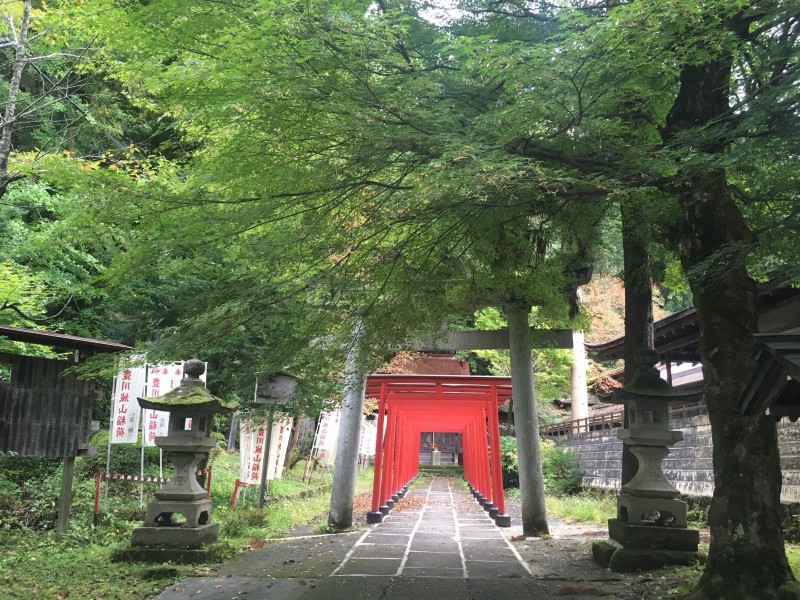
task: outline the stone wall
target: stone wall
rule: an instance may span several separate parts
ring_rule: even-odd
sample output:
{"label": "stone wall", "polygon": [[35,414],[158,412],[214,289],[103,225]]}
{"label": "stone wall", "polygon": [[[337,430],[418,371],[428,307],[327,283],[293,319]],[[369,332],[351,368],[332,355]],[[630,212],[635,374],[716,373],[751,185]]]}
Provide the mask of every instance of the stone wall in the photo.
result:
{"label": "stone wall", "polygon": [[[713,476],[711,431],[707,415],[672,420],[672,428],[682,431],[684,439],[673,447],[671,452],[664,461],[664,472],[668,479],[683,493],[690,496],[711,496],[713,492]],[[560,437],[557,441],[558,445],[575,452],[583,472],[583,484],[590,487],[619,488],[622,443],[616,437],[617,429],[605,429]],[[786,503],[800,503],[800,422],[794,423],[785,420],[777,424],[783,474],[782,501]]]}

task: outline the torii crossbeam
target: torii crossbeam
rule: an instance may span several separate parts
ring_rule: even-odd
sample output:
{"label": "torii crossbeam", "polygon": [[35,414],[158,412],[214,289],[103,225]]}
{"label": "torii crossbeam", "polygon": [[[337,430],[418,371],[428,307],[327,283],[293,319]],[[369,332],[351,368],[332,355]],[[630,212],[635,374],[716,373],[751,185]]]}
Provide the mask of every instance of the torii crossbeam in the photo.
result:
{"label": "torii crossbeam", "polygon": [[474,495],[498,526],[510,527],[510,517],[506,514],[502,477],[498,409],[511,396],[511,377],[424,375],[376,375],[367,377],[366,395],[379,400],[372,506],[368,516],[368,523],[380,523],[407,490],[408,486],[419,472],[419,434],[424,431],[461,433],[464,453],[464,474]]}

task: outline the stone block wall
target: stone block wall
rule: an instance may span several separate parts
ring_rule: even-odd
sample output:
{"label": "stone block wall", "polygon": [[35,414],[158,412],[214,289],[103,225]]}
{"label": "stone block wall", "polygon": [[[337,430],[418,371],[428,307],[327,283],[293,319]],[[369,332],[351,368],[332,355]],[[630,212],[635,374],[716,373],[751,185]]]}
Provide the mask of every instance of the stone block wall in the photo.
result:
{"label": "stone block wall", "polygon": [[[665,475],[685,495],[710,497],[713,492],[713,475],[711,430],[707,415],[688,418],[674,419],[670,428],[682,431],[684,439],[673,447],[663,464]],[[616,438],[617,428],[562,436],[556,440],[559,445],[575,453],[583,473],[583,484],[588,487],[619,488],[620,480],[622,442]],[[784,420],[777,424],[783,476],[782,501],[786,503],[800,503],[800,422],[794,423]]]}

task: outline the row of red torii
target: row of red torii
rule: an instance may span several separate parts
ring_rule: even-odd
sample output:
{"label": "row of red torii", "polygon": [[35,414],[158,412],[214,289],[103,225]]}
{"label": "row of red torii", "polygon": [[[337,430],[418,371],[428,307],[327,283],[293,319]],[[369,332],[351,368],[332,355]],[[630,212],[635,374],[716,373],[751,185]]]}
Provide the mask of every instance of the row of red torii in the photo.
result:
{"label": "row of red torii", "polygon": [[462,439],[464,476],[474,496],[499,527],[510,527],[510,517],[506,514],[502,475],[498,408],[511,397],[511,377],[426,375],[389,375],[377,374],[367,377],[366,396],[379,400],[372,505],[367,517],[370,524],[380,523],[405,494],[418,473],[420,436],[422,432],[461,433]]}

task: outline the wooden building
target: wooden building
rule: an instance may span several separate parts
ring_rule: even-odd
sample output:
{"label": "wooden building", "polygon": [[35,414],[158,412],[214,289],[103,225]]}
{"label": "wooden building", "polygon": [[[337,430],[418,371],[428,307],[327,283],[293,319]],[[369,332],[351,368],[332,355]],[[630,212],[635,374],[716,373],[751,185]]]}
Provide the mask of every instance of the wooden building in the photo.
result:
{"label": "wooden building", "polygon": [[9,382],[0,382],[0,452],[9,452],[24,456],[64,458],[64,472],[59,510],[58,531],[64,531],[67,525],[73,469],[75,457],[94,454],[89,444],[93,403],[95,399],[95,391],[93,382],[82,381],[66,370],[90,356],[98,353],[128,351],[130,347],[119,343],[9,326],[0,326],[0,335],[12,341],[43,345],[71,354],[71,359],[61,360],[12,354],[0,354],[0,362],[11,364],[11,376]]}

